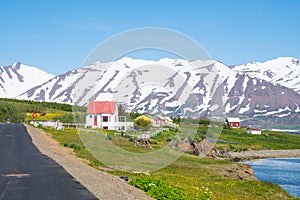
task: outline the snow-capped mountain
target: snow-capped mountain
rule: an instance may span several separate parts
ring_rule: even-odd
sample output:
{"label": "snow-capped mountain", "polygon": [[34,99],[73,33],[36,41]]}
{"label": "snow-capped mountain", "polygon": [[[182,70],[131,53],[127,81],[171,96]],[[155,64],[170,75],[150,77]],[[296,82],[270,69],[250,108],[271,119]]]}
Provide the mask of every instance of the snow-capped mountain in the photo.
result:
{"label": "snow-capped mountain", "polygon": [[85,105],[90,100],[113,100],[125,103],[129,110],[150,113],[161,113],[171,116],[176,116],[180,115],[193,116],[221,115],[225,113],[232,115],[259,116],[272,116],[283,117],[300,112],[300,87],[295,83],[300,82],[298,65],[299,60],[291,58],[280,58],[264,63],[249,64],[230,68],[220,62],[211,60],[203,61],[189,61],[178,59],[162,59],[158,61],[152,61],[124,58],[110,63],[97,62],[91,65],[80,68],[55,77],[39,85],[32,88],[18,96],[18,98],[42,101],[51,101]]}
{"label": "snow-capped mountain", "polygon": [[43,71],[37,68],[28,66],[23,64],[19,62],[16,63],[10,66],[0,66],[0,96],[3,97],[9,98],[13,98],[19,95],[25,91],[46,81],[55,76],[51,74]]}
{"label": "snow-capped mountain", "polygon": [[284,86],[292,89],[300,93],[300,60],[290,57],[279,57],[279,58],[267,61],[262,63],[261,62],[257,62],[231,67],[237,73],[241,73],[248,74],[249,76],[258,78],[264,80],[268,81],[268,82]]}

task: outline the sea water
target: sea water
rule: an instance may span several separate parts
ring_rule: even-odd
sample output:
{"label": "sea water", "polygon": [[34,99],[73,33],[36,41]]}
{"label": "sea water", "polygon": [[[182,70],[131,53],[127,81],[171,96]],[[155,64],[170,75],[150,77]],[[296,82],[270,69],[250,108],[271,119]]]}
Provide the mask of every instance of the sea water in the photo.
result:
{"label": "sea water", "polygon": [[248,161],[243,163],[251,165],[257,179],[261,181],[274,183],[280,186],[290,194],[295,197],[300,198],[300,158],[272,158],[270,159],[263,159]]}

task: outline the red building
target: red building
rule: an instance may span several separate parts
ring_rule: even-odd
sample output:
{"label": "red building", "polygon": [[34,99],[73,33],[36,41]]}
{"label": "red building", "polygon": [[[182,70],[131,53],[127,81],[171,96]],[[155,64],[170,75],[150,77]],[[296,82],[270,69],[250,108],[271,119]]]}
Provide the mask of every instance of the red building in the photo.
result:
{"label": "red building", "polygon": [[225,122],[229,128],[240,128],[240,119],[237,117],[227,117]]}

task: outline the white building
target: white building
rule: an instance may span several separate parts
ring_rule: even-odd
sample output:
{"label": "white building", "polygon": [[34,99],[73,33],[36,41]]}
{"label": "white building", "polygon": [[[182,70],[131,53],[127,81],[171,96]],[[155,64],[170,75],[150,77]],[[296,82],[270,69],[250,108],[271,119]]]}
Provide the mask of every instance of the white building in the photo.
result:
{"label": "white building", "polygon": [[261,129],[257,128],[249,128],[247,131],[247,133],[252,134],[260,135],[261,133]]}
{"label": "white building", "polygon": [[86,118],[86,123],[85,127],[98,128],[100,128],[108,130],[118,130],[125,131],[132,128],[133,126],[133,122],[126,122],[126,117],[124,116],[118,116],[118,106],[116,102],[112,101],[91,101],[88,106]]}

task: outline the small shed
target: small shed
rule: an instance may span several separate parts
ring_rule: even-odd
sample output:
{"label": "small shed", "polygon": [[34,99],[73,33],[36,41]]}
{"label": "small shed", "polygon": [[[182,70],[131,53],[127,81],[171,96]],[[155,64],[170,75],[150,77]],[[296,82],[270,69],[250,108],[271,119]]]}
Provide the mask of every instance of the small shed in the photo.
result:
{"label": "small shed", "polygon": [[241,122],[239,117],[227,117],[225,122],[228,127],[231,128],[240,128],[241,126],[240,127],[240,122]]}
{"label": "small shed", "polygon": [[252,134],[260,135],[261,133],[261,129],[257,128],[249,128],[247,131],[247,133]]}

